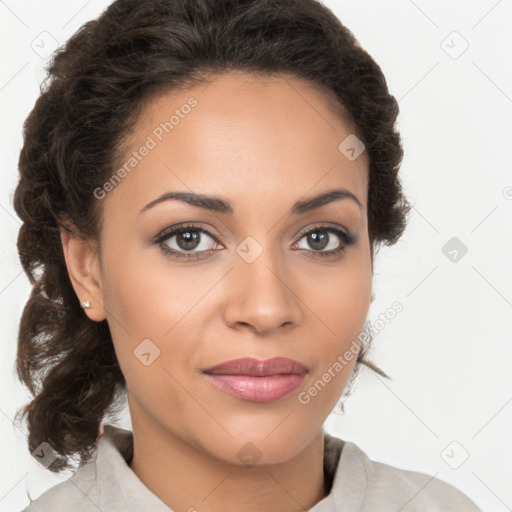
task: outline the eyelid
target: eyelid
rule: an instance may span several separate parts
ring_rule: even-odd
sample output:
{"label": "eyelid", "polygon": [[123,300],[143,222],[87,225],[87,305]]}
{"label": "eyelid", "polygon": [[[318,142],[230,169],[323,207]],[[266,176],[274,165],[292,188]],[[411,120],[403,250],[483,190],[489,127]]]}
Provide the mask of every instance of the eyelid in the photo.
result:
{"label": "eyelid", "polygon": [[353,237],[349,231],[343,227],[337,224],[333,224],[328,222],[323,223],[321,222],[317,222],[312,225],[308,225],[307,227],[300,230],[296,236],[299,240],[306,234],[312,231],[317,230],[327,230],[330,228],[335,230],[340,231],[347,235],[349,238]]}
{"label": "eyelid", "polygon": [[204,227],[200,224],[193,224],[189,222],[184,222],[165,228],[150,240],[153,244],[160,243],[182,231],[186,231],[187,229],[199,231],[205,233],[212,238],[218,243],[220,244],[220,235],[212,232],[213,230]]}

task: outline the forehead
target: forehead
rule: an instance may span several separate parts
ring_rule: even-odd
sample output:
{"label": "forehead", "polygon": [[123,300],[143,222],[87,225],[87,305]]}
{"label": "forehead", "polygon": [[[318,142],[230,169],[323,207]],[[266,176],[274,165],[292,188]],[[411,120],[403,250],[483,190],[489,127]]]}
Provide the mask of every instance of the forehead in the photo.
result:
{"label": "forehead", "polygon": [[287,202],[334,187],[345,187],[356,194],[365,208],[368,173],[368,159],[365,151],[356,160],[350,161],[338,147],[346,138],[354,135],[355,127],[335,111],[333,99],[309,82],[286,75],[256,76],[241,72],[231,72],[210,77],[209,81],[183,90],[163,93],[147,103],[135,125],[127,153],[121,163],[128,172],[111,196],[130,204],[142,206],[167,190],[182,190],[230,197],[243,203],[252,197],[261,201],[275,202],[277,197]]}

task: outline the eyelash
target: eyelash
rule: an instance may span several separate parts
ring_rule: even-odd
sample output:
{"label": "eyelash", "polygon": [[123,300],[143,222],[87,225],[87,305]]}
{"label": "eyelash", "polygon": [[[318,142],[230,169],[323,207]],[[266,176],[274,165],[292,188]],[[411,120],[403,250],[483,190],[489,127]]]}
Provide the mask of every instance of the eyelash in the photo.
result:
{"label": "eyelash", "polygon": [[[210,237],[217,243],[219,243],[216,237],[206,229],[198,227],[192,224],[185,224],[158,235],[153,239],[152,244],[157,245],[168,255],[179,259],[182,258],[189,260],[194,260],[200,258],[200,254],[207,251],[192,252],[178,251],[171,249],[164,244],[168,239],[177,234],[189,231],[195,231],[206,234]],[[340,238],[342,242],[341,246],[337,249],[329,251],[324,251],[304,250],[315,254],[308,257],[317,258],[334,257],[344,252],[348,246],[355,244],[357,240],[356,236],[331,226],[319,225],[315,225],[312,229],[308,229],[300,234],[298,240],[299,241],[307,235],[313,232],[322,231],[334,234]]]}

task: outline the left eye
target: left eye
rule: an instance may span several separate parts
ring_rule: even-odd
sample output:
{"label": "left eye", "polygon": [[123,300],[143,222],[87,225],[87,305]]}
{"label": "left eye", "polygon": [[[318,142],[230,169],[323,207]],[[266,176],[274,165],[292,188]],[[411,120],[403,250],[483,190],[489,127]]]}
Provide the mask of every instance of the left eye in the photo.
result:
{"label": "left eye", "polygon": [[[325,252],[335,251],[343,247],[343,242],[345,237],[343,232],[334,228],[317,228],[304,234],[300,240],[305,239],[308,244],[316,252],[325,250]],[[336,241],[332,235],[336,235],[338,237],[338,241]]]}

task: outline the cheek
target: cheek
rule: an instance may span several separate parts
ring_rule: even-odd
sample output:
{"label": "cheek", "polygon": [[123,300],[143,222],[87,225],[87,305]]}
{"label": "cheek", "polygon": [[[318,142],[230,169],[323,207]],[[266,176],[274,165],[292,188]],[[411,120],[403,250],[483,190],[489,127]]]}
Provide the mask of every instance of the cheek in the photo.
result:
{"label": "cheek", "polygon": [[332,346],[338,349],[358,335],[364,327],[370,305],[372,286],[372,275],[369,257],[361,255],[359,259],[354,258],[355,263],[346,265],[321,277],[317,280],[312,281],[309,286],[310,292],[305,295],[307,303],[319,324],[323,323],[322,330],[325,334],[325,339],[329,338],[337,340]]}
{"label": "cheek", "polygon": [[148,253],[148,249],[124,251],[122,259],[115,256],[115,241],[112,241],[112,251],[109,260],[105,261],[103,283],[103,298],[110,330],[118,359],[124,374],[136,369],[131,378],[142,370],[148,379],[154,377],[141,368],[140,353],[149,353],[149,360],[158,355],[154,367],[177,368],[181,371],[184,366],[180,362],[185,361],[194,350],[194,344],[189,342],[200,338],[201,328],[197,315],[201,308],[198,304],[211,287],[210,280],[205,278],[204,274],[184,265],[171,265],[156,248]]}
{"label": "cheek", "polygon": [[186,316],[204,292],[205,284],[199,272],[189,269],[184,265],[170,264],[162,253],[158,253],[158,248],[152,249],[129,249],[123,253],[123,258],[116,258],[114,249],[105,265],[104,292],[104,304],[110,315],[133,335],[147,337],[151,336],[162,337],[182,318]]}
{"label": "cheek", "polygon": [[162,257],[158,265],[135,253],[126,252],[121,260],[112,259],[105,267],[104,290],[104,302],[107,312],[107,318],[117,358],[131,393],[138,398],[132,406],[152,410],[155,417],[163,413],[161,403],[170,403],[175,414],[182,414],[187,402],[187,395],[179,384],[185,380],[186,363],[193,348],[190,344],[184,343],[183,335],[192,340],[199,335],[199,331],[190,320],[194,312],[193,308],[202,292],[198,288],[201,284],[196,274],[177,269],[171,270]]}
{"label": "cheek", "polygon": [[[125,375],[136,361],[134,352],[143,340],[149,339],[160,349],[160,342],[156,340],[161,337],[162,333],[171,327],[172,317],[166,317],[164,308],[173,309],[167,297],[162,297],[162,280],[157,279],[158,272],[152,271],[145,258],[131,246],[123,243],[121,237],[111,236],[105,244],[102,281],[103,302],[105,307],[108,322],[119,362]],[[153,348],[153,356],[159,351]]]}
{"label": "cheek", "polygon": [[314,418],[325,418],[332,410],[340,398],[354,368],[360,348],[362,335],[370,304],[372,277],[369,255],[359,254],[335,271],[307,278],[308,294],[304,293],[305,301],[310,311],[311,326],[309,339],[314,339],[315,349],[311,354],[314,361],[314,370],[311,376],[297,397],[301,413]]}

